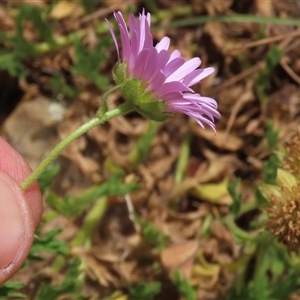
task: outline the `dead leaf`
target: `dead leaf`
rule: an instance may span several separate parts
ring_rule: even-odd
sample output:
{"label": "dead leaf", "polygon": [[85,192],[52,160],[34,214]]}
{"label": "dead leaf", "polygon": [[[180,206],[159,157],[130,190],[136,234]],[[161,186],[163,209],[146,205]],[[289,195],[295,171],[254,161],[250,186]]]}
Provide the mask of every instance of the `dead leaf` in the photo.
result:
{"label": "dead leaf", "polygon": [[74,17],[78,17],[82,15],[84,11],[83,12],[83,8],[79,3],[68,1],[64,1],[64,0],[56,3],[53,7],[50,13],[50,17],[54,19],[60,20],[71,16]]}
{"label": "dead leaf", "polygon": [[217,130],[217,134],[216,134],[211,130],[203,130],[196,122],[192,122],[191,125],[191,129],[194,134],[207,140],[219,148],[231,151],[236,151],[240,149],[243,145],[243,140],[240,138],[231,133],[227,135],[227,132],[222,130]]}
{"label": "dead leaf", "polygon": [[161,256],[161,261],[164,267],[166,267],[170,272],[178,268],[182,274],[187,278],[189,278],[191,274],[193,262],[198,248],[198,241],[185,241],[184,243],[172,245],[162,251]]}

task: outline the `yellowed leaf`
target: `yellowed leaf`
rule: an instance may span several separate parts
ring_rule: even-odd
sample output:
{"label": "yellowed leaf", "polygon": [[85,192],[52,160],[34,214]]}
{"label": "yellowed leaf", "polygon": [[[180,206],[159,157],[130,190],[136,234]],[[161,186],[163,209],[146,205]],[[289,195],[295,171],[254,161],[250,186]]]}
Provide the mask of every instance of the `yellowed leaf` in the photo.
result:
{"label": "yellowed leaf", "polygon": [[60,20],[61,19],[72,16],[78,16],[82,15],[83,11],[82,7],[79,3],[66,1],[60,1],[55,4],[52,9],[50,15],[51,18]]}
{"label": "yellowed leaf", "polygon": [[228,178],[225,178],[222,182],[215,184],[203,184],[193,188],[190,192],[191,194],[195,196],[216,204],[228,205],[232,204],[232,200],[227,190],[228,184]]}

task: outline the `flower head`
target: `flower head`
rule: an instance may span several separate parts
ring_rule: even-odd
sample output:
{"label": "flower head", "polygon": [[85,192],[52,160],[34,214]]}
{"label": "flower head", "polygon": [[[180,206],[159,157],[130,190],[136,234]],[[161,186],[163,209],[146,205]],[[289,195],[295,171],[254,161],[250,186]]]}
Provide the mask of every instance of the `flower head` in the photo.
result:
{"label": "flower head", "polygon": [[285,158],[282,163],[284,169],[292,173],[292,174],[296,176],[300,176],[300,132],[298,129],[293,137],[289,146],[286,147],[286,153],[287,151]]}
{"label": "flower head", "polygon": [[266,184],[260,184],[259,188],[262,193],[267,199],[268,203],[264,208],[268,215],[268,220],[265,225],[266,229],[276,236],[278,241],[286,245],[288,249],[294,251],[299,249],[300,245],[300,184],[295,176],[288,172],[282,169],[277,169],[277,182],[279,186],[275,186]]}
{"label": "flower head", "polygon": [[195,119],[200,126],[204,129],[204,123],[208,124],[215,132],[214,117],[219,118],[220,114],[217,110],[217,104],[215,100],[211,98],[202,96],[194,91],[191,87],[212,73],[215,70],[211,67],[203,69],[197,69],[202,61],[198,58],[194,58],[186,62],[178,50],[169,51],[170,39],[166,36],[158,43],[154,47],[153,42],[153,38],[150,31],[150,14],[143,11],[136,20],[131,13],[129,17],[129,31],[121,12],[114,13],[114,16],[117,21],[121,37],[122,55],[121,55],[115,34],[109,22],[107,22],[115,44],[118,54],[119,61],[114,70],[114,79],[117,85],[120,85],[120,91],[124,98],[134,104],[137,111],[146,116],[154,120],[161,121],[167,118],[174,113],[183,113]]}

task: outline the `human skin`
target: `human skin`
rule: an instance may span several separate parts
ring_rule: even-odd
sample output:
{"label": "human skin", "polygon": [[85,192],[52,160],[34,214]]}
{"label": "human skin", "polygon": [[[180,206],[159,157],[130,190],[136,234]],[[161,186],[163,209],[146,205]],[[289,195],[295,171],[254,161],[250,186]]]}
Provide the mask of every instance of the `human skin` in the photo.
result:
{"label": "human skin", "polygon": [[18,152],[14,149],[4,140],[0,136],[0,286],[5,282],[19,270],[27,257],[34,238],[34,233],[40,222],[43,208],[41,192],[37,183],[33,183],[29,188],[23,191],[20,185],[29,175],[32,171],[30,167]]}

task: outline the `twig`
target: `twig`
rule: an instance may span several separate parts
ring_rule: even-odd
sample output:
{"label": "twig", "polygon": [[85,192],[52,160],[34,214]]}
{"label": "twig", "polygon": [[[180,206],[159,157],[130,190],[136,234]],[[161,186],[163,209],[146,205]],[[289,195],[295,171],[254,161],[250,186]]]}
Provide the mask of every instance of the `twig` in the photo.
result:
{"label": "twig", "polygon": [[300,29],[299,29],[287,34],[281,34],[276,36],[264,38],[257,41],[253,41],[245,44],[243,47],[243,49],[245,49],[263,45],[272,43],[280,41],[283,39],[292,38],[296,38],[294,37],[300,36]]}
{"label": "twig", "polygon": [[129,194],[126,194],[125,196],[125,200],[127,208],[129,213],[129,217],[132,222],[133,220],[134,225],[135,224],[134,220],[135,222],[134,213],[135,213],[134,208],[132,203],[131,198]]}
{"label": "twig", "polygon": [[285,59],[281,59],[280,64],[286,72],[294,81],[300,85],[300,78],[292,69],[286,62]]}
{"label": "twig", "polygon": [[[215,92],[219,93],[222,89],[227,88],[255,72],[261,70],[265,68],[265,61],[261,61],[259,62],[253,66],[230,78],[216,87]],[[287,49],[288,44],[294,40],[294,35],[288,34],[290,35],[285,35],[286,37],[277,47],[283,51],[283,53],[288,50]],[[297,30],[297,35],[300,35],[300,29],[298,32]],[[294,75],[298,76],[295,74],[294,74]],[[296,82],[298,82],[297,79]]]}
{"label": "twig", "polygon": [[[249,102],[251,99],[250,100],[248,96],[240,96],[238,100],[234,105],[231,111],[231,112],[226,128],[224,137],[224,141],[225,143],[230,133],[232,127],[236,118],[238,113],[245,103]],[[246,95],[245,93],[244,95]]]}
{"label": "twig", "polygon": [[126,3],[121,4],[118,2],[107,8],[102,8],[88,15],[83,17],[79,22],[82,24],[86,23],[95,19],[102,18],[110,14],[116,10],[117,9],[123,8],[123,7]]}
{"label": "twig", "polygon": [[263,61],[261,61],[251,67],[246,69],[237,75],[230,78],[216,87],[214,91],[217,93],[221,91],[223,89],[227,88],[232,85],[245,78],[255,72],[261,70],[265,67],[265,62]]}

